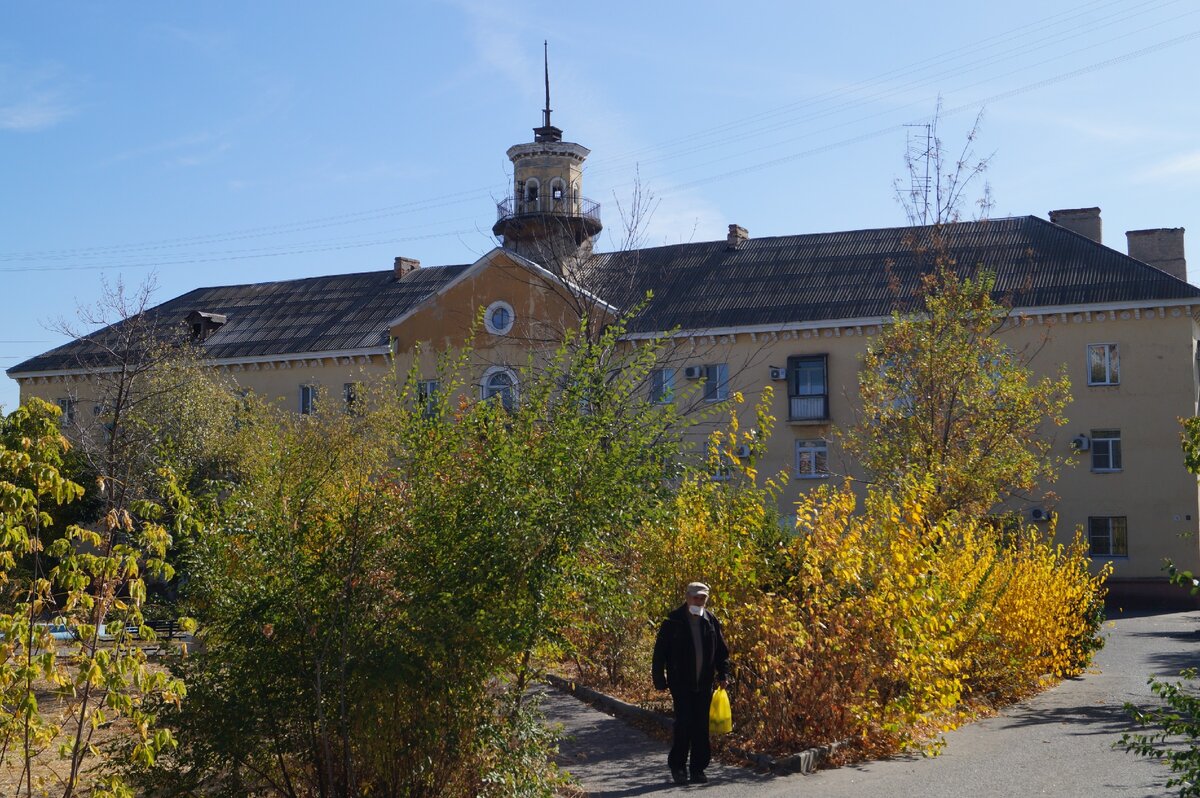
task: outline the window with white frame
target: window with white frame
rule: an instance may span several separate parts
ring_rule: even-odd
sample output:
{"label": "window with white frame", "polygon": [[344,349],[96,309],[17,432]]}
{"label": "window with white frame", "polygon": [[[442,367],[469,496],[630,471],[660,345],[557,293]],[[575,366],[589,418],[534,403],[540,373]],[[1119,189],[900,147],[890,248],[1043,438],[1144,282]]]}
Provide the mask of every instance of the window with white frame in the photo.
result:
{"label": "window with white frame", "polygon": [[1092,472],[1112,472],[1122,470],[1121,435],[1119,430],[1109,429],[1091,430]]}
{"label": "window with white frame", "polygon": [[1099,344],[1089,344],[1087,348],[1088,370],[1088,384],[1096,386],[1103,385],[1116,385],[1120,384],[1119,352],[1118,345],[1114,343],[1103,343]]}
{"label": "window with white frame", "polygon": [[828,443],[825,439],[796,440],[796,456],[795,461],[796,477],[800,479],[811,479],[828,477]]}
{"label": "window with white frame", "polygon": [[481,395],[484,400],[498,399],[506,410],[512,411],[516,407],[518,385],[516,375],[511,369],[501,366],[489,368],[481,381]]}
{"label": "window with white frame", "polygon": [[309,415],[315,413],[319,395],[319,386],[315,384],[304,384],[300,386],[300,413],[303,415]]}
{"label": "window with white frame", "polygon": [[671,368],[653,369],[650,374],[650,400],[657,404],[666,404],[672,402],[675,397],[675,370]]}
{"label": "window with white frame", "polygon": [[1128,557],[1127,517],[1122,516],[1088,517],[1088,532],[1089,554],[1094,557]]}
{"label": "window with white frame", "polygon": [[497,335],[504,335],[511,331],[515,320],[515,316],[512,306],[507,302],[500,300],[490,304],[485,312],[484,318],[485,326],[488,332]]}
{"label": "window with white frame", "polygon": [[729,380],[727,364],[710,364],[703,367],[705,380],[704,391],[704,397],[707,402],[725,401],[728,397]]}
{"label": "window with white frame", "polygon": [[55,401],[61,412],[60,423],[64,425],[73,424],[75,421],[75,415],[77,400],[72,397],[60,397]]}
{"label": "window with white frame", "polygon": [[433,413],[438,399],[438,394],[440,386],[440,382],[435,379],[419,381],[417,385],[417,394],[418,404],[424,408],[426,413]]}

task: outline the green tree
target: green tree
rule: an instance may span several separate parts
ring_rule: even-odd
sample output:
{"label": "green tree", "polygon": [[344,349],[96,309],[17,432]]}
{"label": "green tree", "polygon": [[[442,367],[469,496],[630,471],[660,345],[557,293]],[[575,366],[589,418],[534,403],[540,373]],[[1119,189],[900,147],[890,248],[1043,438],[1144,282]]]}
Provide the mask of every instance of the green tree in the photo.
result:
{"label": "green tree", "polygon": [[569,334],[556,352],[522,371],[519,401],[509,410],[498,402],[468,400],[463,379],[465,356],[443,359],[438,396],[422,396],[416,371],[367,390],[355,414],[327,408],[303,418],[259,404],[241,417],[242,455],[233,465],[219,520],[204,537],[191,591],[202,646],[175,667],[189,682],[189,702],[163,712],[182,744],[145,782],[166,793],[185,794],[201,788],[218,795],[549,795],[558,780],[546,758],[547,742],[522,698],[536,648],[559,637],[563,603],[590,550],[618,549],[669,491],[667,480],[678,450],[674,407],[651,404],[642,389],[657,348],[619,346],[620,324],[593,335],[586,328]]}
{"label": "green tree", "polygon": [[[0,621],[0,755],[6,766],[19,760],[16,794],[58,794],[65,798],[88,791],[95,796],[132,794],[118,777],[100,772],[85,786],[84,774],[91,764],[112,765],[91,743],[97,728],[114,723],[129,733],[128,753],[133,761],[145,765],[174,743],[170,733],[156,728],[147,701],[178,704],[185,692],[181,682],[149,667],[143,650],[133,642],[128,626],[140,627],[140,607],[145,598],[145,573],[165,573],[163,558],[170,535],[156,520],[162,511],[147,503],[114,515],[100,532],[72,524],[63,535],[55,526],[52,511],[81,498],[84,488],[63,475],[64,455],[69,445],[59,428],[59,409],[33,398],[0,422],[0,577],[10,603]],[[75,632],[74,641],[59,641],[50,636],[50,622]],[[103,634],[100,619],[107,618],[109,634]]]}
{"label": "green tree", "polygon": [[952,511],[985,514],[1006,497],[1030,494],[1056,479],[1058,461],[1050,455],[1050,441],[1044,436],[1045,427],[1065,424],[1063,411],[1069,400],[1069,381],[1062,370],[1056,378],[1034,378],[1023,353],[1008,348],[998,335],[1008,310],[993,298],[994,276],[981,269],[973,277],[958,275],[953,261],[938,243],[936,229],[932,230],[932,269],[923,277],[916,297],[917,313],[896,315],[867,349],[860,374],[861,416],[846,438],[847,449],[859,459],[871,482],[895,493],[904,481],[930,479],[936,491],[931,518]]}

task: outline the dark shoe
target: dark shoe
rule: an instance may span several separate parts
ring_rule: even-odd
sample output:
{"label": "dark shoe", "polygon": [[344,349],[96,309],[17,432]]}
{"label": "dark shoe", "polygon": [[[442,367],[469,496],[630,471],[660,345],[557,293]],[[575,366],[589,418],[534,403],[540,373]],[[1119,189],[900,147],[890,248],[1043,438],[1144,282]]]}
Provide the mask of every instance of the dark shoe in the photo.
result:
{"label": "dark shoe", "polygon": [[673,780],[676,785],[685,785],[688,781],[687,771],[682,768],[673,768],[671,771]]}
{"label": "dark shoe", "polygon": [[690,783],[707,783],[708,779],[704,772],[693,770],[690,775]]}

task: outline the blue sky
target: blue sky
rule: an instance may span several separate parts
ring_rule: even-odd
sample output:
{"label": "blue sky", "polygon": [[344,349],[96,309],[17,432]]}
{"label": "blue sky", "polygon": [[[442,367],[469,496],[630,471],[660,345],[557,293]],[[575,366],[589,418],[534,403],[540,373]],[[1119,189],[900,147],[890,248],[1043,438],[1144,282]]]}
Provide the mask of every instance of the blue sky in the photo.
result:
{"label": "blue sky", "polygon": [[[66,340],[46,327],[98,299],[103,280],[135,286],[153,276],[159,302],[196,287],[388,268],[398,254],[430,264],[467,263],[491,248],[495,204],[509,192],[507,146],[531,140],[542,106],[542,42],[549,39],[553,120],[568,138],[590,148],[583,193],[603,204],[605,250],[621,243],[619,204],[627,206],[636,177],[658,201],[642,235],[646,245],[720,239],[733,221],[759,236],[890,226],[906,222],[892,183],[905,175],[902,154],[943,97],[942,138],[955,151],[980,108],[985,114],[976,152],[989,156],[995,216],[1045,214],[1055,208],[1102,207],[1106,243],[1124,252],[1126,230],[1160,227],[1200,228],[1200,102],[1200,5],[1193,0],[1011,0],[1007,2],[715,3],[409,2],[99,3],[49,1],[5,4],[0,15],[0,362],[3,369]],[[15,407],[17,384],[0,377],[0,406]],[[1193,283],[1200,279],[1200,246],[1191,240]]]}

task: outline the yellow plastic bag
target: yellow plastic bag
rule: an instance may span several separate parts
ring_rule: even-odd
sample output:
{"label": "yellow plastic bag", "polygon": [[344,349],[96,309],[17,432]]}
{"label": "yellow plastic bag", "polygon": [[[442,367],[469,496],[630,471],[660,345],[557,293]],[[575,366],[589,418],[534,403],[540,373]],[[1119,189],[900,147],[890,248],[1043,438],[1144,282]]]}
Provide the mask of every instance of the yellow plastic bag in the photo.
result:
{"label": "yellow plastic bag", "polygon": [[732,720],[730,703],[726,690],[719,686],[713,693],[709,716],[709,731],[713,734],[725,734],[732,732]]}

